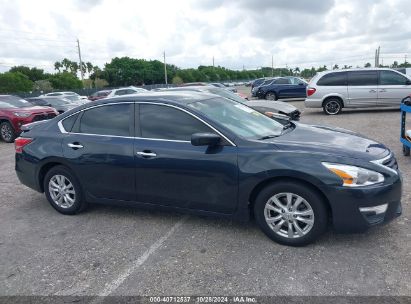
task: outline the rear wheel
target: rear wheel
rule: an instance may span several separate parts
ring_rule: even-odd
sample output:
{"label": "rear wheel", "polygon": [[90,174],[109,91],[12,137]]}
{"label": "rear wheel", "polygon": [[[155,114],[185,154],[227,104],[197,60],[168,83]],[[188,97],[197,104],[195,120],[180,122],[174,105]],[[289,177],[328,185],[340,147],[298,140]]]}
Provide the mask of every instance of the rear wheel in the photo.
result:
{"label": "rear wheel", "polygon": [[277,100],[278,98],[276,94],[277,93],[272,92],[268,92],[265,96],[265,99],[268,100]]}
{"label": "rear wheel", "polygon": [[300,183],[286,182],[278,182],[270,185],[263,189],[258,195],[254,205],[254,212],[257,223],[265,234],[273,240],[281,244],[293,246],[301,246],[306,245],[316,240],[320,235],[324,233],[327,227],[327,221],[328,217],[326,207],[322,197],[310,188]]}
{"label": "rear wheel", "polygon": [[8,143],[13,143],[16,137],[16,134],[13,128],[9,122],[4,122],[0,124],[0,135],[2,140]]}
{"label": "rear wheel", "polygon": [[406,146],[407,145],[403,145],[403,155],[406,156],[410,156],[410,147]]}
{"label": "rear wheel", "polygon": [[47,173],[44,180],[44,190],[47,198],[52,207],[62,214],[71,215],[81,212],[87,205],[83,198],[83,197],[80,185],[77,179],[70,170],[63,166],[57,166],[50,169]]}
{"label": "rear wheel", "polygon": [[340,113],[342,109],[342,103],[339,99],[335,98],[330,98],[323,102],[323,110],[325,114],[330,115],[336,115]]}

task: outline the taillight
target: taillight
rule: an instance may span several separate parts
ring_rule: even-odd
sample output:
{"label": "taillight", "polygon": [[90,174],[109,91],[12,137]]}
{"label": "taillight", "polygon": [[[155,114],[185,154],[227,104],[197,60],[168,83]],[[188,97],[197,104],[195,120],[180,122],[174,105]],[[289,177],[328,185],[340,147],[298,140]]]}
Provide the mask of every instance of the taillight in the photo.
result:
{"label": "taillight", "polygon": [[307,91],[307,96],[309,96],[313,95],[316,91],[316,89],[314,88],[308,88]]}
{"label": "taillight", "polygon": [[15,142],[15,152],[18,153],[22,153],[25,146],[33,141],[34,140],[30,138],[26,138],[21,137],[17,138],[16,137],[14,144]]}

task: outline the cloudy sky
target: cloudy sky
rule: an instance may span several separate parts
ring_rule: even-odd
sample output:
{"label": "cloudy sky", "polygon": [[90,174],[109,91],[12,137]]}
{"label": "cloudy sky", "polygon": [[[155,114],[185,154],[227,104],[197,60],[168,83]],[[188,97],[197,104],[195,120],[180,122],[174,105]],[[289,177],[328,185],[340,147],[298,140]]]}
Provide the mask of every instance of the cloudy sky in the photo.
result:
{"label": "cloudy sky", "polygon": [[0,71],[5,71],[11,66],[21,64],[40,67],[52,72],[54,62],[65,57],[77,61],[76,37],[80,39],[83,60],[102,66],[116,56],[162,60],[162,54],[165,49],[168,62],[184,68],[211,64],[214,55],[215,64],[234,69],[251,69],[270,65],[273,54],[275,67],[306,67],[335,64],[362,65],[366,62],[373,62],[374,50],[381,45],[381,57],[385,65],[395,60],[403,62],[405,56],[411,57],[411,30],[409,12],[411,7],[410,0],[265,0],[175,0],[171,1],[84,0],[35,1],[25,0],[0,0]]}

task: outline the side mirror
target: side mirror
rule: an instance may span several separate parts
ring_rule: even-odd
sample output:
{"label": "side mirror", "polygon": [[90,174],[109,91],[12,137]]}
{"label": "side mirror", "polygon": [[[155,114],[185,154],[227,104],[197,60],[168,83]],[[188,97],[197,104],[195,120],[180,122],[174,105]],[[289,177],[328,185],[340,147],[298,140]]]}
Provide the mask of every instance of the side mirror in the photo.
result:
{"label": "side mirror", "polygon": [[196,133],[191,135],[191,144],[194,146],[214,146],[218,144],[220,142],[221,138],[219,135],[212,133]]}

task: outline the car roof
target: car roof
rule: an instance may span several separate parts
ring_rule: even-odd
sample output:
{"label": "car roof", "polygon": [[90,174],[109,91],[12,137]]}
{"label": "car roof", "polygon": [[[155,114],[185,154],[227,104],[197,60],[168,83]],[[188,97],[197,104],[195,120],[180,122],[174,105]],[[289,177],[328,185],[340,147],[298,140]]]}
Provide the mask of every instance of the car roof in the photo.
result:
{"label": "car roof", "polygon": [[328,70],[320,72],[317,73],[320,74],[326,74],[336,72],[341,72],[358,71],[380,71],[385,70],[390,71],[394,71],[399,72],[395,70],[390,68],[377,68],[373,67],[375,68],[356,68],[344,69]]}
{"label": "car roof", "polygon": [[218,97],[214,94],[204,92],[200,92],[189,90],[184,90],[180,91],[176,90],[166,90],[164,91],[160,91],[154,92],[133,94],[125,95],[117,97],[109,98],[102,99],[96,102],[93,102],[93,105],[98,104],[103,104],[116,102],[133,101],[139,101],[164,103],[170,103],[175,104],[186,105],[198,101],[211,99]]}

